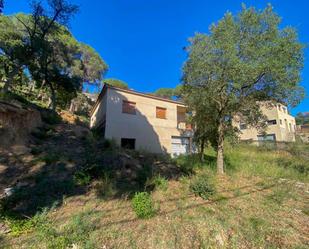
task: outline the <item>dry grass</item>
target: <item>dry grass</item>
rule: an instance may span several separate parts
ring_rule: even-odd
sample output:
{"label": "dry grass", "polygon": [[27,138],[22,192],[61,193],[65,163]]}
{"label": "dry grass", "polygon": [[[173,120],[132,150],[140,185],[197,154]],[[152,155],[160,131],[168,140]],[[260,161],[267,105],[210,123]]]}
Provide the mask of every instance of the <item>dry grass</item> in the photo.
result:
{"label": "dry grass", "polygon": [[[73,244],[80,248],[200,248],[309,248],[308,183],[308,175],[304,174],[293,168],[282,167],[277,163],[281,160],[291,160],[308,163],[305,159],[285,151],[262,151],[257,148],[248,148],[240,147],[236,150],[228,147],[227,154],[230,165],[225,176],[221,177],[216,177],[211,166],[205,165],[195,170],[195,175],[208,174],[215,184],[217,193],[207,200],[194,196],[188,189],[193,176],[182,177],[177,180],[169,180],[167,189],[157,189],[152,192],[152,197],[158,210],[155,216],[149,219],[138,219],[132,209],[130,200],[125,198],[109,199],[99,199],[94,189],[90,189],[88,194],[65,198],[61,206],[47,214],[48,224],[58,235],[51,235],[51,229],[43,229],[39,226],[18,237],[14,237],[9,235],[4,238],[5,245],[9,248],[65,248]],[[58,243],[50,243],[53,239]]]}

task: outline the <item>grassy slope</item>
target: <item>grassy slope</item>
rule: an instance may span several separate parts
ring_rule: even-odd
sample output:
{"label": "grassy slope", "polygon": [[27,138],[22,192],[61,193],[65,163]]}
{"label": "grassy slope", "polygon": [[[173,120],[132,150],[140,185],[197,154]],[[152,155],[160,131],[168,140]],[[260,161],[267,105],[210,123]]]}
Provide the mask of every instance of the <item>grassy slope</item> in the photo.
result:
{"label": "grassy slope", "polygon": [[[193,170],[193,174],[181,177],[177,180],[169,180],[167,189],[156,189],[151,192],[157,211],[155,217],[146,220],[138,219],[132,209],[131,202],[128,198],[98,198],[97,189],[90,186],[86,194],[76,195],[69,197],[64,196],[60,206],[50,211],[46,211],[31,218],[28,223],[16,228],[16,236],[10,234],[0,238],[1,244],[9,248],[65,248],[74,244],[80,248],[243,248],[305,248],[309,246],[308,170],[309,166],[309,151],[308,146],[295,146],[282,150],[268,149],[245,145],[240,145],[233,147],[229,145],[226,150],[226,156],[227,174],[222,177],[216,177],[214,151],[208,150],[205,164],[200,164],[193,158],[178,158],[177,163],[180,167]],[[207,175],[216,188],[216,193],[207,200],[194,196],[190,191],[190,184],[198,175]],[[104,186],[104,180],[96,180],[97,186]]]}

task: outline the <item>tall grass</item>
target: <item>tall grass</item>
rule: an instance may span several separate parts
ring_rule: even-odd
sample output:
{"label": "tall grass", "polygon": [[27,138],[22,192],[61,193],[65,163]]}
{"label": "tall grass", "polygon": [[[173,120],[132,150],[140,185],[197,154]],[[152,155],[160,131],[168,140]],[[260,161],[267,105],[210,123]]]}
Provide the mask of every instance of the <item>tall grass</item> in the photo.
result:
{"label": "tall grass", "polygon": [[250,145],[239,144],[239,145],[233,147],[229,145],[226,146],[225,155],[227,163],[226,164],[226,169],[228,174],[240,173],[252,176],[258,176],[276,178],[286,178],[294,180],[308,181],[309,165],[309,158],[305,154],[301,154],[300,151],[306,152],[306,147],[301,147],[297,144],[291,145],[284,149],[280,149],[272,148],[272,149]]}

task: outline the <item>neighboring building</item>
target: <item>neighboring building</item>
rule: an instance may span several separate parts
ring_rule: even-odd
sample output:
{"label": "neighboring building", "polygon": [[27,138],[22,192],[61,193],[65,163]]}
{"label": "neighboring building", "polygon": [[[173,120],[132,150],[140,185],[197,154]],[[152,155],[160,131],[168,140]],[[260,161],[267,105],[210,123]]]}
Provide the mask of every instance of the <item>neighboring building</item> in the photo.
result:
{"label": "neighboring building", "polygon": [[267,118],[267,122],[266,135],[261,134],[256,128],[248,126],[247,124],[239,122],[237,125],[241,132],[240,135],[240,139],[242,140],[263,141],[267,140],[268,141],[291,142],[295,142],[295,135],[296,127],[295,118],[288,113],[287,107],[281,104],[271,104],[266,102],[262,103],[260,107],[263,113]]}
{"label": "neighboring building", "polygon": [[109,139],[113,139],[121,146],[133,149],[146,150],[155,153],[168,153],[174,155],[185,154],[192,151],[192,133],[189,126],[186,123],[186,107],[182,102],[166,99],[130,90],[113,87],[105,84],[91,112],[91,117],[90,124],[91,128],[101,129],[105,138]]}
{"label": "neighboring building", "polygon": [[309,143],[309,125],[297,125],[296,133],[300,138],[303,142]]}

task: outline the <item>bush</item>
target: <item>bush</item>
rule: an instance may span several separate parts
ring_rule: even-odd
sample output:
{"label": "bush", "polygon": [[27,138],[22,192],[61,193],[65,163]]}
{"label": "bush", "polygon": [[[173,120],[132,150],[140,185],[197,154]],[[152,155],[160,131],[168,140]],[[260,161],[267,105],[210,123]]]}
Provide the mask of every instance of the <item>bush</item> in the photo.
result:
{"label": "bush", "polygon": [[116,193],[116,192],[113,179],[112,178],[108,173],[104,173],[99,180],[99,182],[95,185],[96,193],[99,197],[104,198],[106,198],[114,196]]}
{"label": "bush", "polygon": [[83,171],[77,171],[74,175],[73,180],[74,178],[74,182],[77,186],[78,185],[84,186],[89,184],[91,180],[91,176]]}
{"label": "bush", "polygon": [[155,211],[152,199],[150,194],[146,192],[140,192],[135,194],[132,200],[132,206],[138,218],[149,218],[155,215]]}
{"label": "bush", "polygon": [[168,180],[163,177],[159,175],[155,177],[151,180],[151,184],[154,184],[156,189],[157,189],[161,190],[166,191],[168,187]]}
{"label": "bush", "polygon": [[210,183],[208,176],[202,175],[200,176],[199,176],[194,179],[193,180],[190,185],[190,190],[197,196],[199,196],[203,198],[203,199],[207,199],[214,194],[215,194],[215,189],[214,184]]}
{"label": "bush", "polygon": [[53,125],[61,123],[62,119],[61,118],[56,112],[49,110],[43,110],[41,111],[41,115],[43,122],[44,122],[48,124]]}

